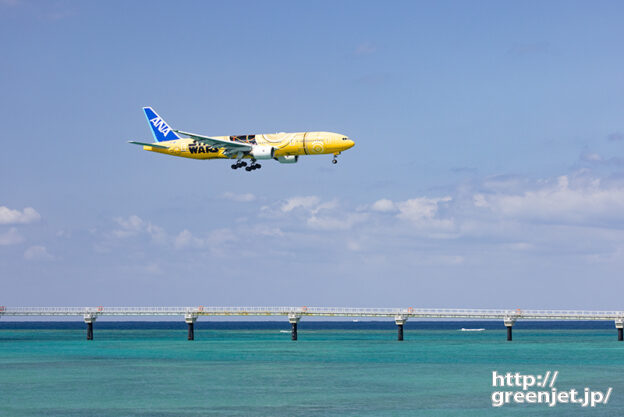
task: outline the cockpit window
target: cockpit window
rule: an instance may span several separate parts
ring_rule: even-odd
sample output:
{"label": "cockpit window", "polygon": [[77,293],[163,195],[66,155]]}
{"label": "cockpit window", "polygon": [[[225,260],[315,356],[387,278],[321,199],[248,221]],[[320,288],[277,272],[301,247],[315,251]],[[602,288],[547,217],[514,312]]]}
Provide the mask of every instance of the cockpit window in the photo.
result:
{"label": "cockpit window", "polygon": [[343,142],[344,140],[348,140],[348,138],[344,137],[342,138]]}

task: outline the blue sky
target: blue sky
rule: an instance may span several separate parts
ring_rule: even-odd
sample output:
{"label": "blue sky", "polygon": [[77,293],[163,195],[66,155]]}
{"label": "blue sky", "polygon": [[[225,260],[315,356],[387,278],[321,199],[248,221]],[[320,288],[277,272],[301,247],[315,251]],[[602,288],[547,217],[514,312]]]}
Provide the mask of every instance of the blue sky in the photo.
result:
{"label": "blue sky", "polygon": [[[197,2],[87,2],[0,0],[1,73],[0,234],[1,305],[296,305],[620,309],[624,260],[624,58],[622,54],[622,2]],[[356,147],[340,156],[334,167],[329,156],[302,158],[296,166],[265,163],[259,172],[232,171],[226,161],[194,161],[148,153],[125,142],[152,138],[140,107],[150,104],[175,128],[212,135],[317,130],[341,132],[356,140]]]}

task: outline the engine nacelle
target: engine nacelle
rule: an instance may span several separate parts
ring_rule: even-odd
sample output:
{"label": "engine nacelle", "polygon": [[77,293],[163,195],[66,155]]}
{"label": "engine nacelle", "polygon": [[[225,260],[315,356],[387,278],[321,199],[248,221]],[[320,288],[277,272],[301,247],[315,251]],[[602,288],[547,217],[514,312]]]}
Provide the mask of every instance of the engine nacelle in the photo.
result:
{"label": "engine nacelle", "polygon": [[255,159],[259,160],[263,160],[272,159],[274,156],[275,148],[271,146],[263,145],[257,145],[252,147],[251,156]]}
{"label": "engine nacelle", "polygon": [[296,163],[298,160],[298,155],[288,155],[286,156],[282,156],[275,158],[278,162],[285,164],[289,164]]}

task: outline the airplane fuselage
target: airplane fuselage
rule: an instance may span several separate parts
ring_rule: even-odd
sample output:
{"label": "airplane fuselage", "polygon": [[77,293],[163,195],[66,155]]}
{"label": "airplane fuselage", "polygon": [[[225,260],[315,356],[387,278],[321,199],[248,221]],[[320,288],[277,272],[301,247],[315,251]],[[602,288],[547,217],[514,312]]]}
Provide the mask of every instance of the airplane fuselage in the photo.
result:
{"label": "airplane fuselage", "polygon": [[[264,145],[274,147],[274,158],[290,156],[329,154],[336,155],[343,151],[352,147],[355,143],[345,135],[329,132],[299,132],[295,133],[284,133],[229,136],[217,136],[213,138],[229,141],[254,145]],[[143,146],[144,150],[176,156],[194,159],[233,159],[237,158],[236,154],[228,153],[217,145],[211,146],[189,138],[183,138],[158,142],[158,144],[167,148]],[[252,158],[249,154],[242,158]]]}

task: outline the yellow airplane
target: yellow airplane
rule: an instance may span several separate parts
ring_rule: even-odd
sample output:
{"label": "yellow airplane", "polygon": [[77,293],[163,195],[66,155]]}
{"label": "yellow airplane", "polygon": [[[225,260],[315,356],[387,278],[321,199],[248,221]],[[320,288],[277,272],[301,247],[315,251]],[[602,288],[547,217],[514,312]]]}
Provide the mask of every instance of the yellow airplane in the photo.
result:
{"label": "yellow airplane", "polygon": [[[354,142],[346,136],[341,134],[328,132],[307,132],[291,133],[257,134],[233,136],[204,136],[172,129],[150,106],[143,108],[156,143],[148,143],[133,141],[128,142],[143,146],[144,150],[170,155],[195,159],[237,159],[235,163],[231,165],[232,170],[244,167],[246,171],[251,171],[262,167],[256,160],[265,160],[274,159],[281,163],[296,163],[301,155],[333,154],[332,163],[337,164],[336,157],[342,152],[354,146]],[[249,167],[243,159],[252,159]],[[188,137],[182,139],[178,134]]]}

